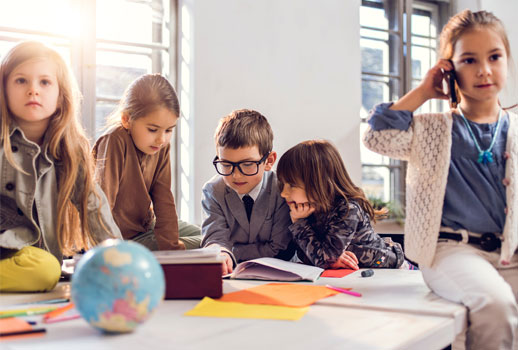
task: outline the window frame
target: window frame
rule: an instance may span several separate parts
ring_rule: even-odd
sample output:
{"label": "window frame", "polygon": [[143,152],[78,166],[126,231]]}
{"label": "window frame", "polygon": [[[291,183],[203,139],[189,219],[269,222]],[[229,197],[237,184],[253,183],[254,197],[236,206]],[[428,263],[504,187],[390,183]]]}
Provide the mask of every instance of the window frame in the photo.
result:
{"label": "window frame", "polygon": [[[388,73],[378,73],[361,70],[362,86],[365,81],[378,81],[389,85],[389,96],[396,95],[398,99],[412,89],[412,83],[422,79],[412,77],[412,56],[405,53],[412,52],[412,46],[419,46],[412,43],[412,37],[423,37],[412,33],[411,28],[412,16],[406,16],[410,8],[413,14],[415,10],[428,11],[432,13],[431,20],[437,28],[437,35],[434,39],[437,44],[440,30],[450,14],[450,5],[448,1],[440,0],[386,0],[382,2],[370,0],[362,0],[361,6],[383,8],[385,3],[389,2],[390,7],[385,7],[385,14],[388,9],[393,11],[386,16],[389,22],[388,29],[375,28],[363,25],[360,16],[360,28],[387,34],[387,41],[389,48],[389,56],[397,55],[395,60],[390,59]],[[406,161],[388,158],[388,164],[369,163],[362,161],[362,173],[364,168],[387,168],[389,173],[389,195],[387,201],[403,208],[406,198]],[[390,43],[391,36],[395,36],[400,39],[394,48]],[[391,79],[399,82],[395,92],[391,86]],[[442,110],[442,105],[439,100],[435,105],[435,110]],[[361,125],[367,124],[367,117],[361,116]],[[372,37],[360,35],[361,39],[372,40]],[[392,67],[397,67],[397,73],[392,73]],[[428,49],[436,50],[438,48],[429,46]],[[394,24],[390,21],[396,21],[396,30]]]}
{"label": "window frame", "polygon": [[[165,13],[168,7],[163,7],[163,14],[168,20],[159,30],[169,30],[169,41],[161,44],[123,41],[96,38],[96,16],[97,0],[70,0],[71,7],[76,11],[80,11],[83,21],[77,37],[34,29],[26,29],[18,27],[0,26],[0,42],[10,42],[14,43],[26,40],[38,40],[55,47],[67,47],[71,54],[67,59],[70,63],[70,67],[73,72],[82,95],[81,116],[80,121],[92,143],[95,142],[96,134],[103,125],[96,125],[96,107],[98,102],[106,102],[118,104],[120,97],[114,96],[104,96],[96,94],[96,85],[97,71],[96,56],[98,51],[109,51],[132,54],[144,54],[131,48],[157,49],[165,51],[169,60],[163,63],[167,66],[167,77],[176,88],[178,84],[178,62],[177,58],[178,48],[178,0],[163,0],[168,2],[169,12]],[[172,173],[176,174],[177,158],[177,131],[176,128],[171,141],[171,155]],[[152,61],[152,73],[163,73],[161,68],[163,62],[157,63],[158,58],[151,57]],[[173,175],[172,186],[172,192],[176,193],[177,184],[176,177]],[[162,0],[150,0],[148,5],[152,6],[154,1],[159,2],[162,7]],[[153,28],[153,35],[161,35],[164,33],[156,33],[157,28]],[[127,0],[138,2],[140,0]],[[153,21],[148,24],[153,25]]]}

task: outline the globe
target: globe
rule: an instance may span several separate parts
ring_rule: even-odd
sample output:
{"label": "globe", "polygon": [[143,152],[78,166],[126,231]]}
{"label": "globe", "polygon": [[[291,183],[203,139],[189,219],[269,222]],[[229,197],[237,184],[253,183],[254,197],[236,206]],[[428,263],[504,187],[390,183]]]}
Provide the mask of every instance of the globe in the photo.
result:
{"label": "globe", "polygon": [[135,242],[116,240],[111,239],[104,242],[88,251],[79,261],[72,277],[71,288],[71,296],[77,310],[86,321],[95,328],[112,333],[124,333],[133,331],[140,324],[149,318],[153,311],[164,298],[165,286],[163,270],[151,252],[143,246]]}

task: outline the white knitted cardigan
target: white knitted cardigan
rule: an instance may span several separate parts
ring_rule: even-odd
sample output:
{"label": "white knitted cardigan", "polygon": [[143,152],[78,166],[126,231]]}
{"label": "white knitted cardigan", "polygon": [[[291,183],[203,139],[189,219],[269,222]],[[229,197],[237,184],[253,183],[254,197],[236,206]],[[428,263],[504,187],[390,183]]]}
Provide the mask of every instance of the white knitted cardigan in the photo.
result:
{"label": "white knitted cardigan", "polygon": [[[405,231],[405,254],[412,260],[417,262],[420,266],[427,267],[432,265],[435,253],[441,221],[443,204],[450,163],[451,148],[452,112],[414,115],[408,131],[391,129],[379,131],[374,131],[369,127],[365,133],[363,139],[365,146],[375,152],[392,157],[408,161],[406,184],[407,189]],[[509,112],[509,128],[507,136],[506,151],[510,154],[510,158],[506,161],[506,177],[511,183],[506,187],[507,211],[505,223],[501,250],[500,261],[510,261],[518,245],[518,116]]]}

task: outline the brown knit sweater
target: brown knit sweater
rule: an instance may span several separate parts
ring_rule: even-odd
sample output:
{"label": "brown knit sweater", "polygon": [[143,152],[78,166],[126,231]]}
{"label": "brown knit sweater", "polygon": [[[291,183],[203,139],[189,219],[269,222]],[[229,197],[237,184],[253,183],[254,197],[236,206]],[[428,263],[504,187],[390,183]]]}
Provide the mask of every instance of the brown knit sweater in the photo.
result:
{"label": "brown knit sweater", "polygon": [[96,160],[96,179],[104,191],[110,204],[113,216],[125,239],[130,239],[139,233],[148,231],[151,227],[155,215],[156,221],[154,232],[159,250],[172,250],[185,249],[183,243],[179,242],[178,221],[174,199],[171,190],[170,144],[163,148],[154,155],[147,155],[136,148],[130,135],[121,125],[112,129],[98,139],[93,149],[93,155]]}

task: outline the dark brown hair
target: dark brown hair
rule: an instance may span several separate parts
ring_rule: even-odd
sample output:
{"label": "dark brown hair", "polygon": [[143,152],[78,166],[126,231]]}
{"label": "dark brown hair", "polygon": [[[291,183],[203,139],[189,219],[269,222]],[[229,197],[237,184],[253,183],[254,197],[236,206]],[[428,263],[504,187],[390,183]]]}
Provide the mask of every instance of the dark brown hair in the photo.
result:
{"label": "dark brown hair", "polygon": [[303,185],[309,200],[315,207],[315,212],[329,212],[332,208],[334,201],[337,196],[344,198],[348,203],[351,199],[357,202],[363,210],[367,213],[371,220],[375,221],[377,215],[382,214],[374,209],[367,199],[362,189],[354,185],[346,169],[338,150],[330,142],[323,140],[309,140],[300,143],[286,151],[279,160],[277,168],[277,174],[281,191],[285,183],[292,185]]}
{"label": "dark brown hair", "polygon": [[215,138],[216,146],[221,147],[226,147],[234,149],[257,146],[261,157],[272,151],[273,143],[273,132],[266,118],[258,112],[253,110],[243,109],[241,110],[236,110],[221,119],[215,133]]}

